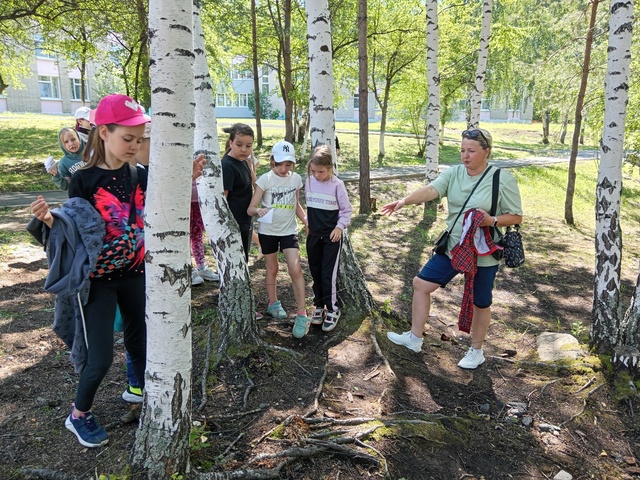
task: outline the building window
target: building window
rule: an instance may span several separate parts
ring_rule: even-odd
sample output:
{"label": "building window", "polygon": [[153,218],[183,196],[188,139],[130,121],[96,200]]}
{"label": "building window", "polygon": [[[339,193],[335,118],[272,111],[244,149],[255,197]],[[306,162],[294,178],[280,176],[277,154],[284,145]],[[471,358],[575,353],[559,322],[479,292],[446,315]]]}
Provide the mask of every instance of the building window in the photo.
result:
{"label": "building window", "polygon": [[44,48],[44,43],[40,35],[36,35],[34,40],[36,56],[37,58],[52,59],[56,59],[56,56]]}
{"label": "building window", "polygon": [[[70,79],[71,87],[71,100],[81,101],[81,79],[72,78]],[[85,81],[85,101],[89,101],[89,92],[87,83]]]}
{"label": "building window", "polygon": [[481,110],[486,111],[491,109],[491,103],[490,99],[486,98],[483,98],[482,101],[481,106]]}
{"label": "building window", "polygon": [[266,66],[262,68],[261,87],[261,91],[262,95],[267,96],[269,96],[270,92],[269,81],[269,70]]}
{"label": "building window", "polygon": [[59,77],[42,76],[38,76],[39,86],[39,90],[41,99],[60,99]]}
{"label": "building window", "polygon": [[225,95],[223,94],[218,93],[216,96],[216,106],[221,107],[225,106]]}
{"label": "building window", "polygon": [[236,98],[237,106],[242,107],[248,107],[248,94],[244,93],[240,93],[242,94],[237,94],[237,100]]}
{"label": "building window", "polygon": [[354,106],[353,108],[357,110],[358,108],[359,110],[359,94],[354,94],[353,98]]}
{"label": "building window", "polygon": [[236,67],[235,66],[232,70],[232,79],[237,80],[241,80],[251,78],[253,78],[251,71],[244,69],[240,69]]}

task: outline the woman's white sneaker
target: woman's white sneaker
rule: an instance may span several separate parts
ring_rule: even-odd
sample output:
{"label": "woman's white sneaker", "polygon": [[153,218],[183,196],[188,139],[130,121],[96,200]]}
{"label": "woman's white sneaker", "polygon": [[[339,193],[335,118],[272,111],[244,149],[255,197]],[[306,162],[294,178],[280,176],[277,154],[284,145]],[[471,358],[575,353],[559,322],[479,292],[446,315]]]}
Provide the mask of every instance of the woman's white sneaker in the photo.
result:
{"label": "woman's white sneaker", "polygon": [[465,369],[475,369],[479,366],[485,362],[485,358],[483,354],[483,350],[479,349],[469,348],[466,354],[463,358],[458,364],[458,367]]}
{"label": "woman's white sneaker", "polygon": [[410,331],[399,334],[392,332],[387,332],[387,338],[395,344],[404,346],[409,349],[415,352],[420,352],[423,344],[423,339],[412,338],[411,331]]}

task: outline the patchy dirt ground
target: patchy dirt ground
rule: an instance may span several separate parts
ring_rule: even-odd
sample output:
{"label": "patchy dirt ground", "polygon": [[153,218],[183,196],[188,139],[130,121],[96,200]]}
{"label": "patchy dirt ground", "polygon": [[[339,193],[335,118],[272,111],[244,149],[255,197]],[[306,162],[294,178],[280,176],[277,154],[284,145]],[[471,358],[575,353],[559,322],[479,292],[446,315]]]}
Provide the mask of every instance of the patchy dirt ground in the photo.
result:
{"label": "patchy dirt ground", "polygon": [[[616,392],[596,357],[558,366],[539,362],[535,336],[544,331],[574,333],[586,341],[591,305],[593,257],[592,233],[569,229],[559,221],[529,217],[526,231],[547,235],[544,246],[532,235],[525,236],[528,263],[516,270],[501,271],[495,288],[493,321],[485,347],[488,361],[475,371],[463,371],[455,365],[467,349],[468,337],[458,333],[456,325],[463,284],[461,279],[435,295],[432,316],[425,329],[425,346],[419,354],[389,343],[385,334],[387,330],[406,331],[410,319],[411,279],[429,254],[431,238],[440,230],[441,218],[431,227],[422,217],[420,208],[413,207],[391,220],[374,215],[353,220],[352,240],[377,307],[373,317],[362,320],[346,316],[330,335],[315,326],[302,341],[291,338],[289,322],[259,321],[268,342],[299,352],[297,357],[262,350],[227,362],[210,372],[207,404],[199,411],[208,319],[217,305],[217,283],[193,287],[194,355],[193,419],[201,425],[195,428],[191,463],[200,471],[229,471],[239,468],[273,468],[281,459],[270,458],[248,463],[254,457],[302,447],[323,452],[287,463],[276,478],[299,479],[551,479],[563,469],[577,479],[628,479],[640,476],[640,432],[635,395]],[[47,267],[43,252],[24,236],[16,236],[28,219],[27,209],[6,209],[0,218],[0,281],[0,479],[38,478],[26,470],[49,469],[80,479],[96,478],[101,474],[124,478],[137,422],[123,423],[130,415],[130,406],[119,398],[125,384],[124,349],[116,337],[116,361],[100,391],[93,409],[111,436],[107,448],[83,449],[63,426],[77,382],[63,344],[51,331],[53,298],[41,290]],[[372,186],[380,204],[418,185],[399,183]],[[263,264],[252,259],[250,265],[259,307],[264,309]],[[285,308],[291,311],[294,304],[285,272],[280,272],[279,291]],[[626,305],[635,274],[632,267],[623,271]],[[248,378],[254,385],[247,396]]]}

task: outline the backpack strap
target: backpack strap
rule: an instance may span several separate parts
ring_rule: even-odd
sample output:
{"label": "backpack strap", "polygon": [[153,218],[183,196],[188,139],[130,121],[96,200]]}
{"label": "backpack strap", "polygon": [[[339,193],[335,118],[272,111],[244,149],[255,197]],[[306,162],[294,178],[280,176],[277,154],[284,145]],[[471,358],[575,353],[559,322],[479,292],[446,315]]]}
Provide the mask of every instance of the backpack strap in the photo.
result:
{"label": "backpack strap", "polygon": [[130,206],[129,225],[133,225],[136,221],[136,215],[135,194],[138,183],[138,173],[137,168],[129,164],[129,168],[131,180],[131,187],[132,187],[130,199]]}
{"label": "backpack strap", "polygon": [[[494,217],[497,209],[498,196],[499,192],[500,180],[500,168],[496,168],[493,176],[492,193],[492,199],[491,208],[489,214]],[[492,238],[495,238],[495,232],[497,231],[500,238],[502,237],[501,231],[496,227],[489,227]]]}

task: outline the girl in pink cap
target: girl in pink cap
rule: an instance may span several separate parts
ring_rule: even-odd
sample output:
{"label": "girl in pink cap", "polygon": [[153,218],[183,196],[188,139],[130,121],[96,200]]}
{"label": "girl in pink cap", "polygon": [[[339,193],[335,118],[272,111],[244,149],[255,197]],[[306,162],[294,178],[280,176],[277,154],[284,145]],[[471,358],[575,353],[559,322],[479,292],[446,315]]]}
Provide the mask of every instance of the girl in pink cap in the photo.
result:
{"label": "girl in pink cap", "polygon": [[[124,320],[124,341],[141,388],[143,388],[146,357],[145,294],[144,257],[144,235],[142,214],[148,174],[144,168],[131,166],[129,162],[136,157],[144,134],[145,125],[149,120],[137,102],[125,95],[114,94],[103,98],[96,109],[95,116],[96,131],[85,150],[84,159],[87,165],[73,175],[69,189],[69,203],[78,198],[88,201],[105,223],[105,233],[101,248],[98,243],[97,262],[88,272],[89,294],[81,306],[82,325],[76,326],[73,341],[72,358],[80,375],[74,404],[65,424],[83,446],[96,447],[108,444],[108,436],[90,411],[97,391],[113,360],[113,336],[116,305],[120,307]],[[32,212],[55,232],[54,219],[45,200],[40,196],[31,206]],[[54,329],[66,342],[65,329],[69,330],[69,323],[62,325],[67,319],[59,317],[57,308]],[[74,358],[74,351],[83,351],[82,359]],[[75,343],[87,342],[84,351]],[[79,329],[84,331],[78,336]]]}

